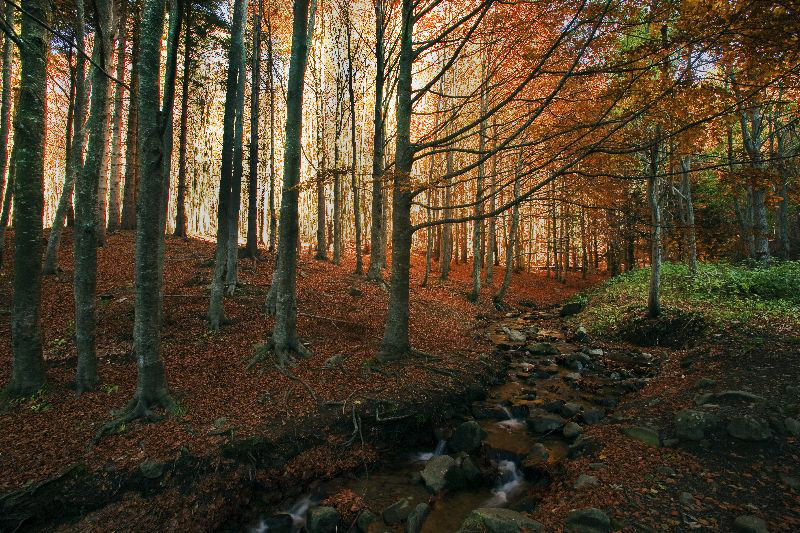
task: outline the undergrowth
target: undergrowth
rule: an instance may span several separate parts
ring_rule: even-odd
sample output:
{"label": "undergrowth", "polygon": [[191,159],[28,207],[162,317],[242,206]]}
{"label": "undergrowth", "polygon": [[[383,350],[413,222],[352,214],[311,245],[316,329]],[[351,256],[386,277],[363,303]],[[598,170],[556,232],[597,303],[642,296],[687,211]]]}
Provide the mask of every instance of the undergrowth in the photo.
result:
{"label": "undergrowth", "polygon": [[[685,264],[665,263],[662,270],[661,304],[664,308],[700,315],[711,329],[718,331],[731,327],[756,330],[779,327],[788,331],[800,332],[800,261],[775,262],[769,267],[759,268],[744,264],[716,263],[699,263],[696,275],[692,276]],[[636,315],[640,315],[646,305],[650,276],[650,268],[641,268],[622,274],[572,298],[585,304],[585,310],[574,318],[594,334],[613,335]]]}

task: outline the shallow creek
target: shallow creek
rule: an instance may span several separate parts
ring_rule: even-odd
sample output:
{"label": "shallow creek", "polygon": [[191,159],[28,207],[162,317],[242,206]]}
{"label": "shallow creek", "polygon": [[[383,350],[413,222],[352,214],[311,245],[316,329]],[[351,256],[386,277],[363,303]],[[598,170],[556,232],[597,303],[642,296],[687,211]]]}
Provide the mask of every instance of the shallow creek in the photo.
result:
{"label": "shallow creek", "polygon": [[[469,513],[478,507],[503,507],[522,512],[533,510],[536,504],[535,493],[542,490],[548,482],[545,472],[547,465],[563,461],[582,452],[584,443],[580,434],[586,425],[601,422],[622,394],[641,386],[652,373],[646,354],[631,354],[614,357],[585,343],[566,340],[555,309],[509,316],[491,325],[486,332],[497,348],[511,355],[507,382],[488,391],[485,400],[473,402],[469,410],[485,433],[481,450],[472,456],[481,471],[483,481],[470,488],[450,491],[434,496],[421,480],[421,472],[432,458],[449,452],[446,438],[425,450],[408,450],[398,454],[373,471],[319,483],[312,492],[295,501],[288,501],[275,511],[292,514],[295,531],[304,531],[306,513],[326,497],[346,489],[362,497],[367,507],[378,516],[389,506],[403,499],[410,499],[412,509],[419,503],[429,503],[430,510],[420,532],[456,532]],[[262,519],[249,529],[254,532],[268,531]],[[439,433],[449,436],[451,428],[442,428]],[[387,526],[379,531],[394,530]],[[355,525],[350,531],[360,531]]]}

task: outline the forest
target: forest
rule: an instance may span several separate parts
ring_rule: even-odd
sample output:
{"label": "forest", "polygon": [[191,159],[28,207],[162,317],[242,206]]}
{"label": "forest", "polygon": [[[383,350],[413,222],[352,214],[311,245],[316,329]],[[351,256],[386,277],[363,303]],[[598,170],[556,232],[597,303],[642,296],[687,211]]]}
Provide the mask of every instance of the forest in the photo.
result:
{"label": "forest", "polygon": [[800,529],[800,2],[784,0],[2,0],[0,131],[0,531],[492,532],[731,531],[758,533]]}

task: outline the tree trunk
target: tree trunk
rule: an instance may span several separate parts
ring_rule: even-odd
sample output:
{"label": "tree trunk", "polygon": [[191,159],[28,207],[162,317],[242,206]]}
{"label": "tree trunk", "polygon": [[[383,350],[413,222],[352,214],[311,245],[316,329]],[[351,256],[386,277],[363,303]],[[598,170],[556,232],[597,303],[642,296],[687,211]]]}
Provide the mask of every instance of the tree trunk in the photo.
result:
{"label": "tree trunk", "polygon": [[232,196],[232,185],[234,170],[235,135],[237,115],[239,77],[244,75],[240,64],[241,54],[240,49],[242,45],[246,12],[247,0],[235,0],[231,36],[231,47],[229,53],[229,65],[226,83],[226,94],[223,129],[223,141],[217,222],[217,243],[209,306],[209,322],[212,330],[219,330],[224,320],[223,301],[230,233],[229,225]]}
{"label": "tree trunk", "polygon": [[[0,231],[4,235],[8,217],[8,210],[5,206],[5,198],[8,197],[10,201],[13,184],[6,177],[9,170],[8,159],[8,152],[12,95],[12,55],[11,40],[8,33],[4,33],[2,62],[2,93],[0,107],[0,202],[3,206],[2,213],[5,217],[5,221],[0,227]],[[5,17],[7,28],[13,28],[14,7],[10,4],[6,4]],[[0,243],[0,268],[2,263],[4,239]],[[74,82],[70,87],[74,91]]]}
{"label": "tree trunk", "polygon": [[686,228],[689,270],[692,275],[696,274],[697,268],[697,259],[696,236],[694,212],[690,175],[691,161],[691,156],[685,156],[681,158],[682,184],[682,191],[683,199],[686,204],[685,210],[686,216]]}
{"label": "tree trunk", "polygon": [[[491,289],[494,279],[494,268],[497,257],[496,250],[496,216],[491,216],[488,221],[488,229],[486,269],[486,283]],[[497,170],[498,164],[497,160],[499,156],[496,152],[492,157],[492,166],[490,182],[490,207],[489,205],[490,212],[494,212],[496,207],[496,201],[495,197],[497,190]],[[497,139],[498,134],[496,120],[493,123],[494,138]]]}
{"label": "tree trunk", "polygon": [[[23,74],[20,83],[20,95],[15,124],[15,151],[14,210],[13,216],[15,232],[14,247],[15,251],[11,329],[12,361],[11,378],[5,391],[9,396],[31,395],[43,387],[46,379],[43,359],[40,309],[41,296],[43,190],[46,107],[46,77],[49,35],[43,27],[28,16],[23,16],[20,37],[20,70]],[[46,23],[49,19],[49,2],[45,0],[22,0],[21,5],[30,14]]]}
{"label": "tree trunk", "polygon": [[[442,230],[442,256],[440,264],[440,277],[443,281],[449,279],[449,275],[453,258],[454,241],[453,226],[451,223],[444,223]],[[445,182],[443,218],[448,219],[452,217],[452,210],[450,207],[452,204],[452,190],[450,174],[452,173],[454,168],[452,151],[448,150],[446,154]]]}
{"label": "tree trunk", "polygon": [[135,22],[133,32],[132,54],[131,59],[130,100],[126,138],[126,160],[125,179],[121,220],[121,228],[129,230],[135,229],[137,219],[136,206],[140,174],[138,124],[138,100],[141,22],[140,21],[141,9],[139,9],[134,17]]}
{"label": "tree trunk", "polygon": [[[102,148],[100,154],[97,195],[96,193],[97,206],[95,230],[97,238],[97,246],[105,246],[106,236],[109,186],[109,157],[111,122],[111,107],[113,98],[112,85],[105,75],[106,81],[105,86],[105,97],[106,101],[104,105],[109,111],[105,113],[105,120],[102,131]],[[108,56],[109,58],[104,69],[108,72],[112,71],[112,66],[114,43],[114,36],[110,35]],[[94,101],[95,87],[100,88],[92,83],[92,101]],[[109,28],[109,32],[113,32],[113,25]],[[108,0],[111,4],[113,9],[113,0]]]}
{"label": "tree trunk", "polygon": [[179,143],[178,178],[176,206],[176,217],[174,233],[174,237],[186,238],[188,234],[188,222],[186,212],[186,190],[188,127],[189,92],[192,74],[191,56],[192,52],[192,0],[186,3],[185,23],[182,92]]}
{"label": "tree trunk", "polygon": [[[122,174],[122,134],[123,126],[124,86],[115,83],[114,109],[112,119],[112,125],[113,129],[111,145],[110,190],[108,208],[108,233],[114,232],[119,228],[121,212],[120,191],[120,185]],[[126,69],[127,27],[127,13],[128,1],[121,1],[118,28],[117,61],[116,76],[118,80],[124,81]]]}
{"label": "tree trunk", "polygon": [[258,8],[254,14],[253,21],[252,70],[250,120],[251,124],[249,154],[248,199],[248,219],[246,249],[246,255],[252,259],[258,256],[258,186],[259,134],[260,74],[261,50],[261,17],[264,3],[260,2]]}
{"label": "tree trunk", "polygon": [[[109,79],[101,70],[108,71],[113,53],[113,9],[110,2],[95,2],[95,19],[99,25],[95,35],[92,59],[95,65],[91,70],[92,93],[89,117],[86,126],[89,133],[85,163],[76,180],[74,250],[74,281],[76,348],[78,359],[76,386],[78,393],[94,389],[98,383],[96,352],[96,294],[97,272],[97,248],[99,244],[99,225],[105,226],[105,215],[98,212],[98,185],[105,173],[103,155],[107,147],[107,126],[110,112]],[[83,16],[82,7],[78,6],[78,23],[82,24]]]}
{"label": "tree trunk", "polygon": [[355,248],[356,266],[355,273],[359,275],[363,274],[362,243],[361,245],[362,233],[362,229],[360,211],[360,198],[357,175],[356,119],[354,86],[353,88],[354,69],[352,53],[352,29],[349,8],[349,4],[345,4],[347,11],[346,31],[347,35],[348,79],[348,85],[351,131],[351,185],[353,193],[353,209],[355,228]]}
{"label": "tree trunk", "polygon": [[[476,219],[473,223],[473,238],[472,292],[469,297],[473,302],[477,302],[479,297],[481,286],[481,271],[484,255],[484,251],[482,246],[483,234],[483,206],[485,166],[483,161],[486,148],[486,121],[482,120],[479,129],[479,156],[481,160],[478,167],[478,173],[476,183],[475,203],[474,210]],[[487,111],[488,101],[485,87],[481,92],[481,115],[485,115]]]}
{"label": "tree trunk", "polygon": [[385,62],[384,45],[385,25],[383,0],[375,0],[376,30],[376,43],[375,47],[376,65],[373,140],[372,191],[370,248],[370,267],[367,275],[368,279],[378,281],[383,279],[382,271],[386,263],[383,230],[383,189],[382,185],[384,160],[384,141],[383,104],[385,76]]}
{"label": "tree trunk", "polygon": [[312,40],[316,4],[315,0],[309,17],[309,0],[294,0],[293,27],[290,66],[286,100],[287,108],[284,166],[277,264],[274,280],[276,310],[272,344],[278,363],[285,366],[295,354],[306,355],[307,351],[299,341],[296,325],[297,310],[296,305],[297,248],[296,244],[299,232],[298,207],[299,192],[298,187],[301,172],[303,101],[304,80],[307,62],[309,44]]}
{"label": "tree trunk", "polygon": [[[244,96],[246,72],[245,68],[246,62],[244,39],[243,34],[237,48],[239,53],[238,66],[238,80],[236,98],[236,119],[234,131],[233,162],[233,178],[231,188],[231,200],[228,225],[229,234],[226,276],[226,284],[229,295],[233,295],[238,281],[239,216],[241,205],[241,189],[243,174],[243,126]],[[246,19],[247,15],[246,5],[242,16]],[[245,21],[243,19],[242,26],[244,32]]]}
{"label": "tree trunk", "polygon": [[658,187],[659,143],[658,134],[650,149],[649,166],[649,172],[647,184],[647,193],[651,214],[651,273],[648,297],[648,315],[653,318],[657,317],[661,314],[660,291],[662,254],[661,241],[661,208],[658,196],[659,192]]}
{"label": "tree trunk", "polygon": [[[519,204],[515,204],[512,208],[511,227],[509,233],[508,244],[506,250],[506,262],[504,276],[501,286],[493,300],[496,307],[501,308],[505,307],[504,299],[510,284],[513,269],[512,260],[515,243],[515,239],[517,235],[519,226]],[[516,173],[513,190],[515,200],[519,198],[520,193],[519,182],[519,175],[521,170],[522,158],[521,152],[519,158],[517,165]]]}
{"label": "tree trunk", "polygon": [[16,145],[12,149],[9,164],[9,168],[5,194],[0,212],[0,269],[3,265],[3,260],[5,249],[5,237],[10,216],[11,206],[11,202],[14,190],[14,185],[16,153]]}
{"label": "tree trunk", "polygon": [[267,18],[268,39],[267,50],[268,88],[270,103],[270,166],[269,189],[269,251],[274,253],[276,248],[277,226],[277,218],[275,208],[275,106],[274,83],[273,84],[274,73],[272,43],[271,10],[269,10]]}

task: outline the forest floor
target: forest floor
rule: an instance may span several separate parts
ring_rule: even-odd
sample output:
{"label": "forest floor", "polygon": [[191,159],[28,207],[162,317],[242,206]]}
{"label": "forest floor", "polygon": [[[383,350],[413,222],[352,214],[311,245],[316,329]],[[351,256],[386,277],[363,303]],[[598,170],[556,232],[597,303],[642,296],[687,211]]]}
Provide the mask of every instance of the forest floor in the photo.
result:
{"label": "forest floor", "polygon": [[[486,289],[477,305],[468,302],[470,266],[457,264],[449,281],[441,282],[434,271],[428,288],[420,288],[425,257],[413,256],[411,309],[412,343],[436,359],[377,366],[374,361],[381,337],[387,297],[385,289],[353,274],[353,258],[338,266],[301,254],[298,284],[299,331],[313,355],[292,367],[292,378],[266,365],[248,371],[247,364],[257,345],[267,339],[273,321],[261,311],[273,268],[273,256],[241,261],[240,288],[224,305],[231,324],[214,334],[205,322],[214,245],[201,240],[167,240],[163,349],[171,391],[180,404],[181,416],[153,424],[132,424],[92,445],[94,432],[134,393],[137,370],[132,352],[133,294],[133,235],[125,232],[111,236],[98,257],[98,351],[102,384],[99,390],[76,397],[70,386],[75,367],[70,233],[65,236],[60,258],[64,272],[44,279],[43,322],[49,385],[0,415],[0,511],[16,498],[51,499],[34,517],[31,508],[15,509],[17,522],[34,529],[58,524],[68,530],[212,530],[231,526],[231,519],[255,504],[247,487],[258,486],[260,497],[274,491],[273,500],[257,502],[263,507],[303,495],[309,483],[380,462],[389,448],[431,442],[430,426],[448,423],[471,384],[491,385],[513,365],[547,364],[517,350],[494,349],[492,331],[505,320],[527,320],[549,336],[564,354],[580,347],[604,350],[592,372],[605,376],[626,365],[622,355],[650,353],[658,372],[626,378],[618,385],[629,390],[612,398],[601,422],[585,425],[583,454],[548,467],[550,483],[527,511],[549,530],[560,530],[571,510],[596,506],[611,516],[615,531],[730,531],[737,516],[752,515],[765,519],[770,531],[800,531],[800,443],[785,426],[785,418],[799,416],[800,332],[783,324],[760,324],[756,330],[737,322],[722,332],[709,331],[693,340],[692,349],[641,348],[594,333],[577,344],[572,339],[576,326],[592,312],[561,319],[551,309],[600,280],[570,275],[566,285],[538,273],[515,274],[507,300],[519,313],[497,312]],[[695,441],[676,437],[675,413],[687,408],[713,413],[726,420]],[[0,338],[10,338],[11,264],[0,270]],[[746,441],[728,436],[727,421],[743,413],[757,420],[755,433],[770,433],[764,441]],[[10,342],[0,343],[0,383],[10,375]],[[648,444],[624,434],[628,428],[646,428],[656,441]],[[712,397],[698,406],[699,395],[734,390],[752,394]],[[582,474],[595,480],[574,487]],[[494,271],[498,286],[503,269]]]}
{"label": "forest floor", "polygon": [[[386,289],[354,274],[354,257],[347,257],[341,266],[313,259],[310,253],[301,253],[298,280],[298,330],[313,356],[292,367],[294,380],[271,367],[246,368],[258,345],[267,339],[273,322],[262,311],[275,260],[266,252],[258,262],[242,258],[236,295],[225,300],[225,314],[231,323],[215,334],[205,321],[215,245],[207,241],[168,239],[166,249],[162,346],[170,389],[180,407],[181,416],[153,424],[131,424],[91,446],[93,435],[133,394],[136,384],[136,362],[132,352],[134,241],[130,231],[112,235],[98,253],[97,347],[101,385],[97,391],[76,396],[71,386],[75,371],[72,234],[64,233],[59,258],[61,273],[44,278],[42,292],[42,321],[48,385],[41,393],[18,402],[0,418],[0,494],[27,488],[55,477],[71,476],[76,464],[99,479],[95,503],[90,495],[76,505],[70,501],[52,512],[76,515],[116,499],[118,494],[132,488],[149,494],[155,485],[137,475],[143,464],[178,464],[183,456],[205,464],[196,469],[233,470],[186,499],[179,490],[161,499],[164,505],[136,504],[137,496],[129,496],[104,518],[117,526],[126,519],[143,529],[172,520],[173,528],[187,520],[207,526],[224,513],[217,507],[235,507],[239,502],[217,497],[221,487],[235,487],[242,473],[233,466],[252,436],[265,443],[282,443],[281,458],[289,461],[281,472],[268,474],[271,483],[283,477],[282,485],[331,474],[375,458],[368,445],[342,454],[341,436],[330,430],[331,417],[320,416],[326,404],[348,408],[344,420],[350,420],[350,406],[359,402],[385,402],[384,411],[399,409],[399,402],[414,399],[423,404],[449,385],[463,393],[464,384],[448,376],[460,372],[469,379],[486,372],[480,357],[491,354],[493,346],[477,329],[483,318],[496,312],[486,289],[477,305],[468,302],[470,266],[455,265],[450,280],[443,283],[434,272],[426,289],[419,286],[424,273],[424,257],[415,256],[412,267],[411,334],[413,346],[439,358],[433,371],[422,364],[372,369],[382,335],[388,295]],[[507,300],[513,306],[524,300],[557,303],[591,283],[574,276],[565,286],[539,274],[514,275]],[[10,324],[13,238],[8,238],[7,261],[0,273],[0,344],[0,384],[10,379]],[[502,278],[503,268],[495,269],[496,288]]]}

